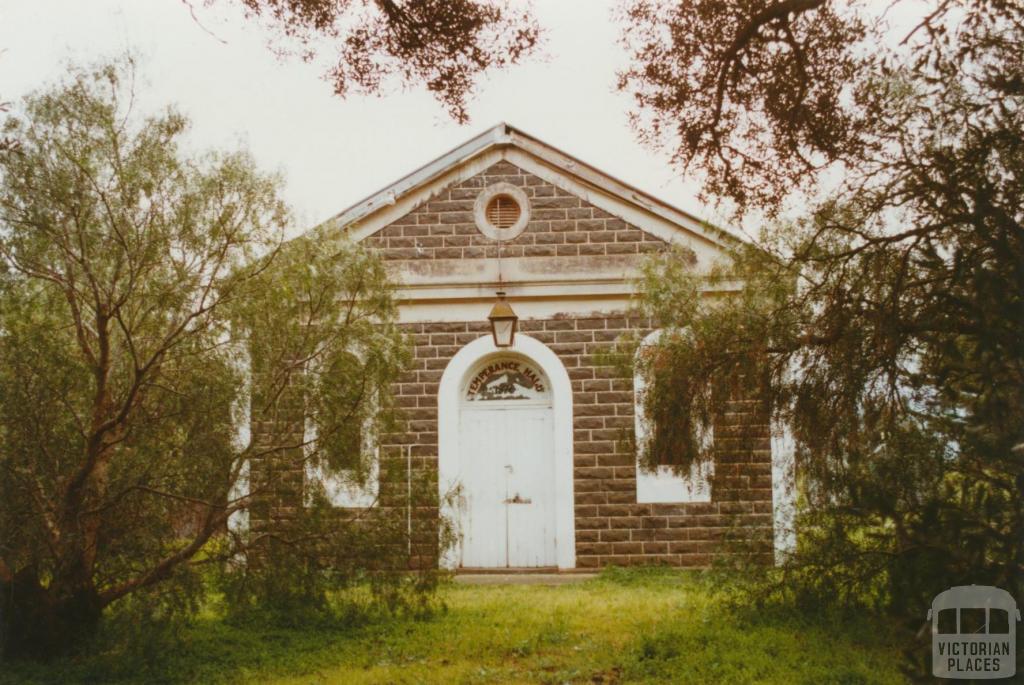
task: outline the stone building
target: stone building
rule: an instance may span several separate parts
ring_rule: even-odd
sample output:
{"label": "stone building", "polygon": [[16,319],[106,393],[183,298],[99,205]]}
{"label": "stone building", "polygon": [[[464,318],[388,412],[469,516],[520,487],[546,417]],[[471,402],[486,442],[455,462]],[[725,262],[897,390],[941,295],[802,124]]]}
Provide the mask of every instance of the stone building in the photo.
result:
{"label": "stone building", "polygon": [[[655,336],[652,323],[630,312],[640,265],[647,255],[676,242],[694,251],[697,270],[724,256],[737,239],[508,125],[501,123],[336,216],[333,228],[379,253],[399,284],[401,322],[414,343],[414,363],[394,389],[404,414],[403,432],[382,438],[379,455],[405,463],[407,468],[379,469],[364,488],[340,487],[331,492],[337,507],[359,507],[400,497],[404,483],[379,482],[383,473],[425,474],[435,480],[441,507],[417,515],[429,528],[439,512],[455,523],[460,542],[442,553],[441,564],[458,568],[594,568],[610,564],[657,563],[704,567],[723,546],[725,533],[737,525],[763,539],[770,553],[773,530],[773,445],[765,413],[751,402],[736,400],[713,428],[714,464],[681,477],[666,467],[643,469],[623,436],[636,427],[636,383],[602,358],[601,352],[622,335]],[[501,348],[488,319],[501,290],[518,319],[512,345]]]}

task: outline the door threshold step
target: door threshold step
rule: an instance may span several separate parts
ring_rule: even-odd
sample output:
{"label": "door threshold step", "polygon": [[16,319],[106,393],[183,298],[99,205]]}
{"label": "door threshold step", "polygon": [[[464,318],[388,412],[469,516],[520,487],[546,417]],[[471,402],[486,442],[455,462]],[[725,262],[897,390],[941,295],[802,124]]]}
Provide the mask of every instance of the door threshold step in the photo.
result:
{"label": "door threshold step", "polygon": [[460,567],[455,570],[456,575],[485,575],[489,574],[502,575],[543,574],[562,574],[585,573],[593,573],[593,571],[588,569],[561,569],[553,566],[551,567]]}
{"label": "door threshold step", "polygon": [[597,577],[596,573],[584,571],[580,572],[560,573],[556,572],[546,573],[531,572],[527,573],[459,573],[454,578],[454,583],[462,585],[531,585],[554,586],[578,583]]}

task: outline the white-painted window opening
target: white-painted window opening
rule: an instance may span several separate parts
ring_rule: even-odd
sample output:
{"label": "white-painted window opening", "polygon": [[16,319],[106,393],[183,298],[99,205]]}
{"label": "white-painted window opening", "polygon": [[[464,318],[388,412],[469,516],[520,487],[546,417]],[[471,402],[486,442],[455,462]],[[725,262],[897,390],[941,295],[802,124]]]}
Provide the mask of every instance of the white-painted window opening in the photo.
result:
{"label": "white-painted window opening", "polygon": [[[379,494],[379,448],[373,439],[368,420],[362,429],[360,442],[362,451],[361,459],[370,461],[366,478],[360,479],[357,467],[329,471],[321,461],[309,459],[305,462],[305,480],[307,484],[315,483],[322,487],[325,496],[332,506],[343,508],[363,508],[371,506],[375,503]],[[307,422],[305,441],[309,450],[315,449],[316,429],[312,422]],[[307,507],[312,501],[313,487],[306,487],[304,491]]]}
{"label": "white-painted window opening", "polygon": [[[660,465],[649,468],[642,464],[641,456],[651,435],[650,421],[646,417],[643,403],[646,381],[638,369],[634,377],[634,398],[635,432],[637,449],[636,462],[637,503],[683,503],[711,501],[711,484],[714,474],[714,461],[696,462],[692,465],[688,474],[678,474],[672,466]],[[696,426],[697,434],[704,448],[710,448],[714,440],[713,425]],[[637,351],[638,355],[657,344],[663,331],[657,330],[645,337]]]}
{"label": "white-painted window opening", "polygon": [[[304,440],[306,455],[304,466],[305,483],[304,498],[307,506],[311,504],[313,495],[318,486],[332,506],[343,508],[363,508],[372,506],[379,496],[379,447],[373,427],[373,408],[357,425],[342,426],[338,432],[328,438],[335,441],[334,448],[349,457],[352,465],[348,467],[336,464],[334,469],[329,468],[322,457],[314,458],[316,451],[322,451],[325,447],[320,442],[315,423],[308,416],[305,422]],[[358,360],[360,355],[352,354],[352,360]]]}

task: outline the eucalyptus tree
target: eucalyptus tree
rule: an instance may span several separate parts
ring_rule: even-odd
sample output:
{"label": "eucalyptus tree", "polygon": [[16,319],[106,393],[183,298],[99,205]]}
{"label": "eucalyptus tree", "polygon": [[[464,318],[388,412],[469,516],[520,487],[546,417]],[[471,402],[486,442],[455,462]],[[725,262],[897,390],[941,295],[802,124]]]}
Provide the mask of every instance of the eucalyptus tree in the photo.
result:
{"label": "eucalyptus tree", "polygon": [[[686,275],[684,256],[669,256],[648,270],[646,305],[667,325],[677,328],[646,367],[655,378],[649,415],[714,411],[730,386],[757,393],[794,431],[803,516],[798,553],[789,569],[817,599],[878,603],[919,623],[929,598],[950,585],[990,582],[1021,596],[1024,567],[1024,66],[1024,7],[1018,2],[933,2],[915,17],[911,3],[836,2],[828,0],[628,1],[623,4],[624,39],[634,58],[619,83],[637,102],[634,123],[644,141],[670,151],[679,166],[700,173],[706,193],[732,200],[738,219],[754,216],[767,228],[710,277],[746,283],[736,296],[711,303],[697,296],[704,283]],[[705,456],[684,441],[673,451],[681,462]]]}
{"label": "eucalyptus tree", "polygon": [[[280,179],[260,173],[246,152],[185,153],[186,118],[171,108],[146,116],[133,110],[133,64],[123,60],[95,69],[73,69],[62,83],[31,95],[9,115],[3,130],[17,145],[0,156],[0,614],[6,654],[51,653],[93,632],[105,608],[126,596],[159,598],[166,582],[197,591],[195,561],[239,551],[225,548],[227,519],[281,488],[277,473],[300,472],[309,459],[337,463],[336,439],[351,424],[387,415],[387,392],[371,406],[370,396],[387,385],[400,368],[405,353],[385,272],[378,260],[350,246],[283,240],[290,216],[279,196]],[[247,426],[296,420],[296,401],[300,415],[318,422],[318,438],[301,431],[264,436]],[[365,363],[349,366],[343,379],[318,380],[328,361],[359,348]],[[248,463],[273,462],[262,479],[245,479]],[[247,545],[258,535],[234,540]]]}

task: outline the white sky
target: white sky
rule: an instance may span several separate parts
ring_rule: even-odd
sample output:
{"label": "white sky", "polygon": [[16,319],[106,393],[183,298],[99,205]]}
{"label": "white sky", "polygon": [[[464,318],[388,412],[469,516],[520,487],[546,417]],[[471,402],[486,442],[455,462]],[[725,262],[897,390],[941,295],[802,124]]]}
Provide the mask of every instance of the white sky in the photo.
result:
{"label": "white sky", "polygon": [[628,125],[629,98],[614,91],[615,71],[626,61],[608,0],[534,0],[536,15],[546,31],[545,58],[484,77],[469,108],[471,123],[457,126],[424,89],[389,93],[384,97],[337,98],[323,77],[323,65],[278,59],[266,48],[270,34],[243,18],[235,0],[220,0],[211,9],[193,0],[202,27],[194,21],[185,3],[173,0],[0,0],[0,96],[7,100],[60,78],[67,60],[92,62],[131,49],[141,57],[147,108],[174,102],[193,119],[192,139],[197,146],[228,148],[246,144],[264,170],[280,171],[286,179],[285,197],[296,211],[300,229],[316,224],[498,122],[503,120],[674,205],[714,222],[722,217],[696,202],[696,185],[681,180],[666,158],[640,146]]}

